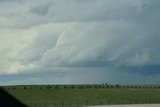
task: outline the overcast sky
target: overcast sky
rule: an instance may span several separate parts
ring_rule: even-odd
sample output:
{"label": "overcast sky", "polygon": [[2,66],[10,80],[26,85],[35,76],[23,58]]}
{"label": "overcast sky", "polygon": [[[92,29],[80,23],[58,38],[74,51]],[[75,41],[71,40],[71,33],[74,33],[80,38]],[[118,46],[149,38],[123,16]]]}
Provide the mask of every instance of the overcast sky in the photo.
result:
{"label": "overcast sky", "polygon": [[131,84],[160,84],[160,0],[0,0],[0,85],[27,84],[42,84],[87,83],[108,83]]}

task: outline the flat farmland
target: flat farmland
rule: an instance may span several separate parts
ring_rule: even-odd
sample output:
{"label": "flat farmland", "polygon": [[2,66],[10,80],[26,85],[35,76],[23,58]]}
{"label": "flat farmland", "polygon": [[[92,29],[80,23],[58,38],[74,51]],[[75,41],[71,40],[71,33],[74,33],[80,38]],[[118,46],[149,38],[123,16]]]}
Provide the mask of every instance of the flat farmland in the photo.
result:
{"label": "flat farmland", "polygon": [[100,85],[99,86],[93,85],[47,85],[35,85],[31,86],[13,86],[3,87],[3,88],[15,97],[21,101],[27,104],[35,103],[33,104],[43,103],[43,105],[49,103],[53,104],[54,103],[58,103],[62,105],[75,103],[75,105],[90,105],[117,104],[137,104],[156,103],[160,103],[160,89],[157,87],[140,87],[124,87],[118,86],[120,87],[112,86],[108,87]]}

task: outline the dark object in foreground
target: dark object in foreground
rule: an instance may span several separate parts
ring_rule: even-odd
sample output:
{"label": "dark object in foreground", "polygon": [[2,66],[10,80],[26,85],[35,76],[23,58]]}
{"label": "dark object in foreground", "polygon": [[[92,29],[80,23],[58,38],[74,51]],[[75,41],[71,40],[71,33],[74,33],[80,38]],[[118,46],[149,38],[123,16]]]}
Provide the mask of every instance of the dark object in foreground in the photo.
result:
{"label": "dark object in foreground", "polygon": [[11,95],[4,90],[5,89],[0,88],[0,107],[26,107],[26,105],[25,105]]}

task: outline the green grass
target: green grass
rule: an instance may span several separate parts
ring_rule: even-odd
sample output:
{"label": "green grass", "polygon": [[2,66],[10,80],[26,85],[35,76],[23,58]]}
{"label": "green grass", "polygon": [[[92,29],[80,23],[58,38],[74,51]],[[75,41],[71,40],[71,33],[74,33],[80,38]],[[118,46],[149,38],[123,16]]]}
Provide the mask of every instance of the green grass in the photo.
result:
{"label": "green grass", "polygon": [[112,88],[104,88],[106,87],[97,88],[95,89],[93,85],[92,88],[85,88],[85,86],[79,87],[80,86],[75,86],[72,90],[71,86],[66,86],[64,89],[64,86],[58,86],[58,89],[55,89],[55,86],[12,86],[10,87],[4,87],[6,90],[14,96],[21,101],[26,103],[29,102],[40,102],[59,101],[87,101],[85,100],[92,101],[108,101],[108,100],[114,104],[117,101],[125,103],[129,103],[130,99],[132,102],[133,103],[148,103],[151,99],[151,101],[155,101],[159,103],[160,103],[160,89],[158,88],[128,88],[124,87]]}

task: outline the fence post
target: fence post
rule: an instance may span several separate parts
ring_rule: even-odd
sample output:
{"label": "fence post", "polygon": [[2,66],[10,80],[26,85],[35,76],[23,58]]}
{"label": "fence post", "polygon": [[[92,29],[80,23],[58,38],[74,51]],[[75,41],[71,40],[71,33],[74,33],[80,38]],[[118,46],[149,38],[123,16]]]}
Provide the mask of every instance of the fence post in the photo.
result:
{"label": "fence post", "polygon": [[100,105],[102,105],[102,101],[100,99]]}
{"label": "fence post", "polygon": [[45,103],[45,107],[46,107],[46,101]]}
{"label": "fence post", "polygon": [[54,107],[56,106],[55,101],[54,102]]}
{"label": "fence post", "polygon": [[79,107],[79,104],[77,100],[77,107]]}
{"label": "fence post", "polygon": [[108,103],[109,106],[109,100],[107,101]]}
{"label": "fence post", "polygon": [[35,107],[36,107],[36,103],[35,102]]}
{"label": "fence post", "polygon": [[69,101],[69,106],[71,107],[71,101]]}
{"label": "fence post", "polygon": [[64,103],[62,99],[62,107],[64,106]]}
{"label": "fence post", "polygon": [[131,100],[130,99],[130,104],[132,104]]}
{"label": "fence post", "polygon": [[86,99],[85,103],[86,107],[88,105],[88,101]]}

